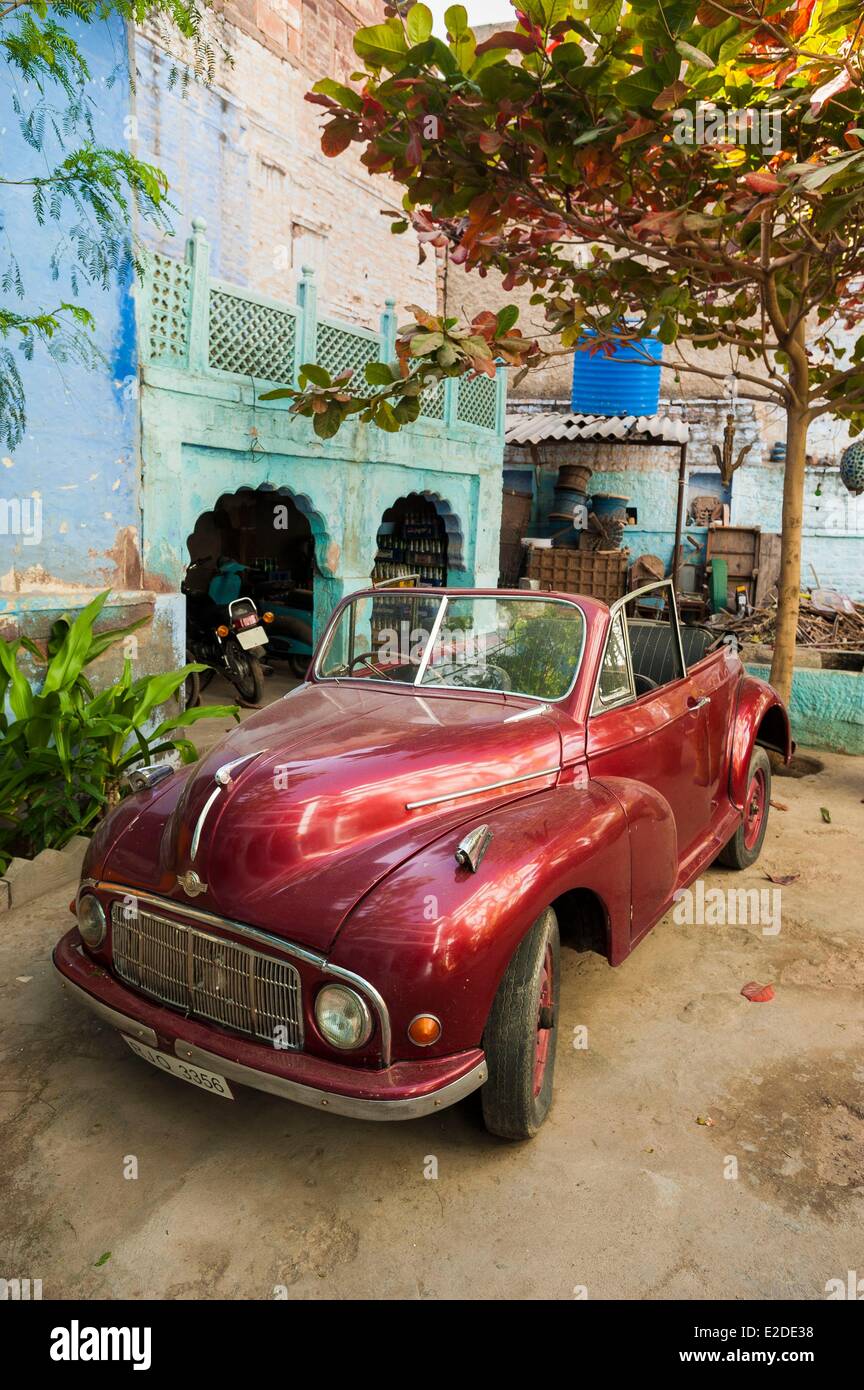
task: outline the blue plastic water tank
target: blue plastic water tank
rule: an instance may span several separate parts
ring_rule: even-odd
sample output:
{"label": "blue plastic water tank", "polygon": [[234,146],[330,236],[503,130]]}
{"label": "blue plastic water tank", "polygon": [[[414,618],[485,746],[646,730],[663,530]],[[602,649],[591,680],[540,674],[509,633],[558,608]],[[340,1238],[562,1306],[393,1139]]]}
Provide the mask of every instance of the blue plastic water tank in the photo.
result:
{"label": "blue plastic water tank", "polygon": [[663,344],[652,338],[641,339],[641,350],[653,359],[652,363],[645,362],[630,345],[616,346],[609,357],[606,349],[592,353],[588,350],[589,336],[580,340],[586,347],[577,346],[574,353],[571,409],[577,413],[608,415],[654,415],[658,408]]}

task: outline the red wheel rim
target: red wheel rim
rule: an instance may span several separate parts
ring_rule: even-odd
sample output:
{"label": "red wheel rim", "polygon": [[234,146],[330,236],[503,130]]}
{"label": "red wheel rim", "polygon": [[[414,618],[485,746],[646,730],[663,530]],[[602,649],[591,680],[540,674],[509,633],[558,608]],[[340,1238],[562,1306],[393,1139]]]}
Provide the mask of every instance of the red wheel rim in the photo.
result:
{"label": "red wheel rim", "polygon": [[552,1012],[554,1000],[554,964],[551,946],[547,946],[542,971],[537,1014],[537,1034],[534,1073],[533,1096],[537,1096],[542,1088],[548,1058],[552,1028],[543,1025],[544,1011]]}
{"label": "red wheel rim", "polygon": [[752,850],[758,841],[765,815],[767,804],[767,790],[764,770],[758,769],[751,778],[746,797],[743,827],[744,831],[744,844],[747,851]]}

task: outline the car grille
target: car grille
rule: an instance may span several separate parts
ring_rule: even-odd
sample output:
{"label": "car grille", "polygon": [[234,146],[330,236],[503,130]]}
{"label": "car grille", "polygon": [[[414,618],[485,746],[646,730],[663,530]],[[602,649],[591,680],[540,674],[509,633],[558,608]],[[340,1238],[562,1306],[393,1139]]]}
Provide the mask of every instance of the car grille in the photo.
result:
{"label": "car grille", "polygon": [[300,975],[291,964],[163,917],[136,910],[131,912],[128,903],[115,902],[112,906],[112,944],[114,969],[120,978],[138,990],[180,1010],[267,1041],[280,1048],[297,1049],[303,1046]]}

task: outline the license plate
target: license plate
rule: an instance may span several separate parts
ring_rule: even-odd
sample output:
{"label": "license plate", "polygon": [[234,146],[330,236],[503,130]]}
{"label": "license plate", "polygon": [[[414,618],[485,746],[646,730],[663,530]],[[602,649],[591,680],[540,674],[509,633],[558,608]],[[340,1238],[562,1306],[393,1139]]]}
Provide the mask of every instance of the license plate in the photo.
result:
{"label": "license plate", "polygon": [[234,1100],[233,1094],[225,1078],[202,1068],[188,1064],[180,1059],[166,1054],[141,1043],[123,1034],[124,1039],[135,1054],[159,1069],[176,1076],[213,1094]]}
{"label": "license plate", "polygon": [[235,633],[241,648],[248,649],[267,643],[268,639],[266,634],[260,626],[249,630],[241,630]]}

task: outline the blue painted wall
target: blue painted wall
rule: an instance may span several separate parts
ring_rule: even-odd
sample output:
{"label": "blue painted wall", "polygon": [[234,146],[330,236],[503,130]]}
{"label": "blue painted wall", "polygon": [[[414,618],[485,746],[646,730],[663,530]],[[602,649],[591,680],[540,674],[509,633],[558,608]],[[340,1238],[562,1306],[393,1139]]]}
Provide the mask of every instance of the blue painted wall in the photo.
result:
{"label": "blue painted wall", "polygon": [[[114,284],[107,290],[82,284],[79,301],[93,313],[97,325],[93,341],[105,358],[106,368],[93,370],[72,361],[58,366],[39,348],[32,363],[19,359],[27,396],[28,425],[25,438],[0,469],[0,498],[40,496],[43,510],[43,536],[40,544],[25,543],[24,537],[0,536],[0,586],[12,590],[8,576],[13,567],[19,576],[40,565],[55,582],[55,590],[117,581],[116,553],[120,532],[139,525],[137,486],[137,356],[133,297],[130,283]],[[128,143],[130,94],[126,64],[126,37],[123,25],[114,19],[91,25],[64,20],[84,51],[91,71],[96,142],[123,148]],[[5,188],[2,214],[4,237],[18,253],[27,297],[12,306],[51,306],[73,297],[65,276],[53,281],[48,262],[58,240],[79,218],[68,210],[63,224],[36,225],[28,189]],[[11,86],[6,72],[0,86],[0,126],[4,131],[4,174],[10,178],[27,178],[61,157],[55,137],[46,131],[44,155],[25,143],[12,107]],[[129,555],[129,541],[135,538],[125,531],[123,552]]]}

